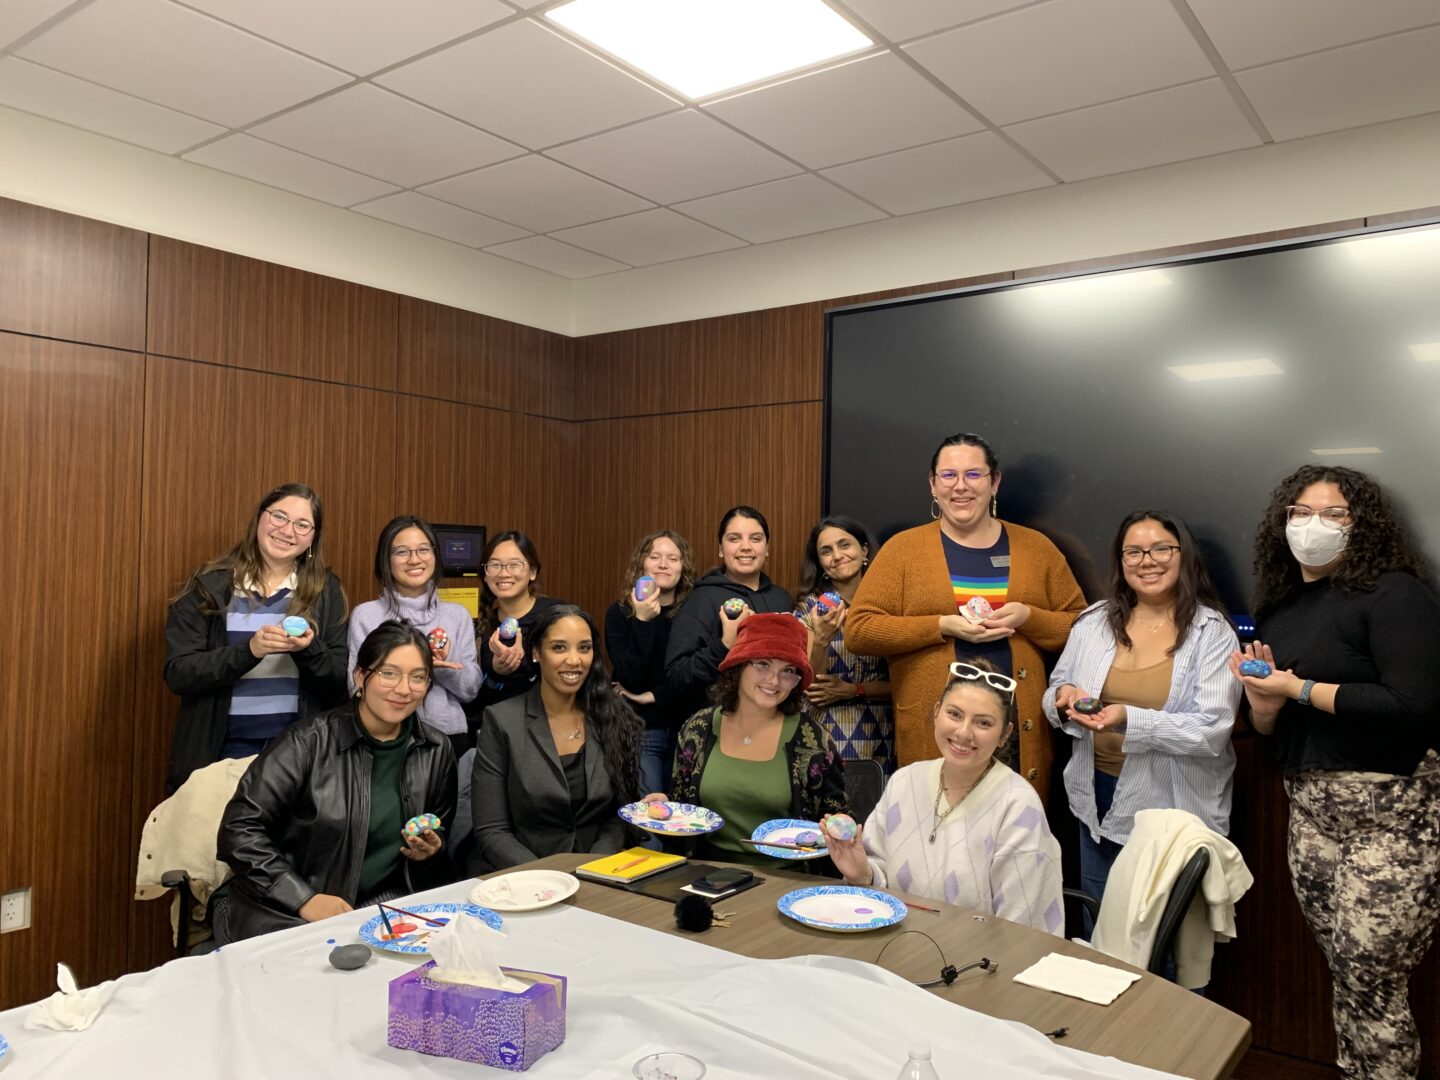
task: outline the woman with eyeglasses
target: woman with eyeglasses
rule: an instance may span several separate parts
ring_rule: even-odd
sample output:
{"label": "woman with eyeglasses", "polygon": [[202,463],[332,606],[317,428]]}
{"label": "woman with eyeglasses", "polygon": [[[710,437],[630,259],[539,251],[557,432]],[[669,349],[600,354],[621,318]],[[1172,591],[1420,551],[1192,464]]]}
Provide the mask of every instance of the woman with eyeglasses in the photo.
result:
{"label": "woman with eyeglasses", "polygon": [[[562,601],[538,594],[536,584],[541,568],[540,558],[532,539],[518,529],[497,533],[487,544],[482,557],[483,575],[479,616],[475,624],[479,657],[484,678],[482,687],[470,711],[473,735],[474,718],[490,706],[534,689],[539,676],[527,643],[541,615]],[[519,631],[509,643],[501,638],[501,626],[509,619],[515,619]]]}
{"label": "woman with eyeglasses", "polygon": [[997,518],[1001,471],[995,453],[980,435],[965,433],[948,436],[933,454],[929,474],[932,523],[898,533],[882,547],[861,583],[846,620],[847,645],[854,652],[885,657],[889,664],[895,713],[897,759],[901,765],[935,756],[929,721],[934,701],[945,683],[948,664],[958,659],[983,658],[1018,681],[1019,743],[1002,746],[1001,754],[1045,799],[1049,789],[1052,743],[1040,709],[1045,682],[1043,652],[1058,652],[1086,602],[1063,555],[1043,533]]}
{"label": "woman with eyeglasses", "polygon": [[[192,771],[222,759],[252,756],[298,719],[343,702],[346,688],[346,597],[339,581],[326,567],[321,548],[324,516],[319,496],[306,485],[291,482],[268,492],[247,518],[242,537],[229,552],[199,567],[170,605],[165,630],[166,657],[163,678],[181,699],[165,788],[172,793]],[[304,633],[288,632],[282,624],[288,616],[305,621]]]}
{"label": "woman with eyeglasses", "polygon": [[796,612],[811,630],[810,661],[816,677],[805,693],[805,709],[835,741],[845,760],[874,759],[888,772],[894,767],[894,725],[889,698],[891,689],[888,668],[883,658],[856,654],[847,647],[844,632],[845,619],[873,552],[879,550],[869,531],[861,522],[844,515],[827,515],[811,531],[804,551]]}
{"label": "woman with eyeglasses", "polygon": [[358,605],[352,613],[349,626],[349,669],[353,671],[360,645],[374,628],[386,620],[399,620],[417,627],[431,643],[435,676],[421,709],[422,720],[449,738],[457,759],[470,748],[464,705],[477,697],[482,677],[477,655],[474,625],[464,607],[437,599],[437,586],[442,572],[436,536],[429,522],[414,516],[395,517],[382,529],[375,554],[374,576],[381,589],[379,599]]}
{"label": "woman with eyeglasses", "polygon": [[469,870],[476,875],[564,852],[614,854],[639,837],[617,814],[620,807],[640,798],[639,748],[643,723],[614,690],[598,653],[598,633],[590,615],[576,606],[555,604],[544,609],[535,619],[528,647],[539,677],[532,690],[487,709],[480,728],[471,786],[474,809],[474,849]]}
{"label": "woman with eyeglasses", "polygon": [[[770,550],[770,531],[764,515],[757,509],[743,505],[730,508],[722,516],[717,535],[720,564],[702,576],[675,616],[666,653],[666,680],[679,716],[688,716],[705,705],[707,691],[717,677],[721,661],[735,641],[740,624],[754,613],[790,612],[793,605],[788,591],[772,582],[764,572]],[[739,607],[738,615],[726,614],[725,605],[733,600]]]}
{"label": "woman with eyeglasses", "polygon": [[[1048,722],[1073,737],[1073,747],[1064,777],[1071,810],[1080,823],[1081,886],[1097,900],[1103,896],[1109,872],[1131,832],[1136,812],[1148,809],[1180,809],[1195,814],[1213,831],[1228,835],[1235,760],[1231,736],[1240,693],[1229,673],[1230,655],[1239,644],[1194,538],[1182,519],[1162,511],[1135,510],[1121,522],[1111,547],[1109,598],[1086,609],[1075,622],[1043,700]],[[1105,707],[1089,715],[1073,709],[1080,698],[1098,699]]]}
{"label": "woman with eyeglasses", "polygon": [[[220,944],[315,921],[447,883],[453,875],[443,830],[454,816],[457,794],[456,762],[448,740],[415,716],[431,684],[433,662],[428,640],[408,622],[385,621],[368,634],[357,652],[353,697],[349,703],[291,726],[249,766],[223,814],[217,841],[218,856],[235,874],[212,901],[212,928]],[[404,824],[422,812],[439,816],[443,829],[406,837]]]}
{"label": "woman with eyeglasses", "polygon": [[[1440,650],[1440,606],[1431,590],[1424,561],[1381,486],[1363,472],[1306,464],[1284,479],[1274,490],[1255,539],[1257,640],[1231,656],[1231,669],[1244,688],[1255,730],[1272,738],[1290,804],[1287,854],[1295,893],[1332,971],[1338,1066],[1345,1077],[1416,1077],[1422,1055],[1408,1000],[1408,983],[1434,935],[1440,879],[1440,739],[1434,673]],[[1241,674],[1241,662],[1261,659],[1273,670],[1266,676]]]}
{"label": "woman with eyeglasses", "polygon": [[813,679],[806,628],[789,614],[752,614],[740,624],[734,644],[719,663],[720,673],[710,691],[714,705],[698,711],[683,724],[678,739],[671,799],[712,809],[725,820],[721,830],[698,839],[697,855],[775,867],[782,863],[743,843],[761,823],[781,817],[818,822],[823,815],[846,811],[843,762],[833,741],[816,722],[801,713],[804,692]]}
{"label": "woman with eyeglasses", "polygon": [[853,840],[828,840],[830,858],[848,883],[911,893],[1064,936],[1060,846],[1048,827],[1043,807],[1034,789],[997,758],[998,749],[1014,734],[1016,681],[980,657],[950,664],[944,690],[932,708],[932,738],[940,758],[903,766],[889,780],[878,804]]}

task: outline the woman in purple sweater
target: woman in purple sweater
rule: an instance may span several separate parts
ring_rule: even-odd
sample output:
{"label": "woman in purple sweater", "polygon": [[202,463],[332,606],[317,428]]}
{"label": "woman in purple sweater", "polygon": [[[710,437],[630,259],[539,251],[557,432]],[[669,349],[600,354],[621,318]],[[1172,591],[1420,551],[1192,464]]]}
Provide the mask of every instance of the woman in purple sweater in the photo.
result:
{"label": "woman in purple sweater", "polygon": [[409,622],[430,640],[434,662],[434,678],[418,715],[430,726],[445,734],[452,744],[457,760],[470,746],[463,706],[477,696],[482,678],[477,652],[474,626],[467,611],[461,605],[437,600],[436,587],[441,572],[436,535],[429,523],[413,515],[393,518],[382,530],[375,557],[374,574],[382,590],[378,599],[358,605],[350,616],[348,671],[353,672],[359,648],[369,633],[387,619]]}

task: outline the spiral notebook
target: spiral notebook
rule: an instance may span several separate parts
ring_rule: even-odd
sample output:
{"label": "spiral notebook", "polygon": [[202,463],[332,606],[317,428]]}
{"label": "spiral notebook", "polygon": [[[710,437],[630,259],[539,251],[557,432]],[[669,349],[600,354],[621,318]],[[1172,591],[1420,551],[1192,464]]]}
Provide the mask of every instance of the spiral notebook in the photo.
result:
{"label": "spiral notebook", "polygon": [[685,863],[687,857],[641,847],[633,847],[619,853],[578,865],[573,873],[580,878],[603,883],[625,885],[642,880]]}

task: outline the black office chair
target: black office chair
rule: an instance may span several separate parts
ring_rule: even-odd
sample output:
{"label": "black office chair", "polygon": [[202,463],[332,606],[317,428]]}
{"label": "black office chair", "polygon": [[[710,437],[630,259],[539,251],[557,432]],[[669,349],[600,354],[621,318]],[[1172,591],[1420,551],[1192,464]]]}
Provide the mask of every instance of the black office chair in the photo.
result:
{"label": "black office chair", "polygon": [[844,762],[844,785],[851,815],[856,821],[862,824],[866,821],[879,801],[885,785],[884,771],[879,762],[871,758]]}
{"label": "black office chair", "polygon": [[[1176,938],[1182,922],[1197,894],[1210,863],[1210,851],[1202,847],[1195,852],[1177,876],[1160,919],[1147,967],[1150,973],[1163,975],[1173,955]],[[1099,919],[1100,901],[1081,890],[1064,888],[1064,899],[1077,901],[1090,913],[1092,921]]]}

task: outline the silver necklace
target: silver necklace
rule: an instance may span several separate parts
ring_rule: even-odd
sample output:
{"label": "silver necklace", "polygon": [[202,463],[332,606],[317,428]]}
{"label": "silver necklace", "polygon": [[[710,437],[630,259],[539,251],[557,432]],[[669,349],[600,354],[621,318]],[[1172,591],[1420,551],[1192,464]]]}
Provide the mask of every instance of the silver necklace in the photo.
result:
{"label": "silver necklace", "polygon": [[936,820],[929,835],[929,842],[933,844],[936,840],[939,828],[948,817],[975,789],[988,773],[996,760],[992,757],[981,775],[965,792],[955,803],[947,807],[943,814],[940,811],[940,804],[945,790],[943,774],[943,767],[940,772],[934,807],[934,812]]}

